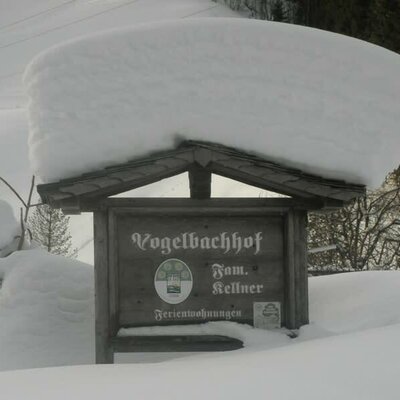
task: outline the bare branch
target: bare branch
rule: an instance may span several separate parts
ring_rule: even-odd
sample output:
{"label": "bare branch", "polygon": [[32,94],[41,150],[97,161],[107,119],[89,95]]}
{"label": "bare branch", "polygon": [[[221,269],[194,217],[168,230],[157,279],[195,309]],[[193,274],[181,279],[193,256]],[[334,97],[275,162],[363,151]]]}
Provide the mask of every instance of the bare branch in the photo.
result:
{"label": "bare branch", "polygon": [[20,251],[23,247],[25,239],[25,226],[23,216],[23,210],[24,209],[20,208],[20,218],[21,234],[18,245],[17,250]]}
{"label": "bare branch", "polygon": [[1,181],[15,194],[17,198],[21,201],[25,208],[27,207],[27,205],[26,203],[19,194],[13,187],[10,183],[8,183],[5,179],[0,176],[0,181]]}

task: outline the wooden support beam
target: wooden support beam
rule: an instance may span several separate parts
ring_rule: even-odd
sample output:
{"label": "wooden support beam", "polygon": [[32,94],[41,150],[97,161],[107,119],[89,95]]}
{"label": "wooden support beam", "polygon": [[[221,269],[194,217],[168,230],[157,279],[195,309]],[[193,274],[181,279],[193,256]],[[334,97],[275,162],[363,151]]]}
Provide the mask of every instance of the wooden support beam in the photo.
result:
{"label": "wooden support beam", "polygon": [[309,322],[308,307],[308,283],[307,260],[307,212],[303,210],[296,210],[292,209],[287,213],[285,226],[286,272],[286,312],[287,328],[292,329],[297,329],[301,326]]}
{"label": "wooden support beam", "polygon": [[113,363],[113,351],[109,336],[110,332],[109,303],[109,292],[108,253],[108,211],[94,211],[94,247],[95,295],[95,336],[96,358],[96,363],[101,364],[106,364]]}
{"label": "wooden support beam", "polygon": [[108,307],[109,317],[109,337],[113,337],[116,336],[119,328],[119,299],[118,290],[119,286],[118,267],[117,258],[118,244],[116,232],[116,222],[115,217],[112,211],[107,208],[109,210],[107,214],[108,220],[108,299],[109,303]]}
{"label": "wooden support beam", "polygon": [[295,243],[295,230],[294,211],[290,210],[286,215],[285,228],[285,248],[286,258],[285,275],[286,279],[285,296],[285,300],[286,327],[290,329],[294,329],[298,328],[296,321],[296,299],[295,290],[296,286],[295,277],[296,262]]}
{"label": "wooden support beam", "polygon": [[119,198],[109,198],[101,200],[94,200],[86,201],[81,204],[81,210],[84,212],[99,210],[103,207],[114,208],[130,208],[132,212],[143,215],[147,209],[151,209],[151,212],[165,213],[167,209],[171,210],[167,213],[179,213],[188,211],[192,212],[194,208],[203,213],[212,213],[218,209],[237,208],[243,215],[251,209],[255,210],[258,208],[266,213],[270,212],[277,213],[286,212],[291,208],[302,210],[318,210],[323,207],[323,203],[317,199],[312,199],[308,200],[291,198],[211,198],[206,200],[179,198]]}
{"label": "wooden support beam", "polygon": [[190,167],[188,171],[189,175],[189,181],[191,197],[193,199],[207,199],[211,197],[211,171],[199,165],[199,164],[195,163]]}
{"label": "wooden support beam", "polygon": [[295,262],[295,278],[296,286],[295,291],[296,313],[296,328],[309,323],[308,291],[308,281],[307,258],[307,211],[296,210],[294,213],[294,247],[296,264]]}
{"label": "wooden support beam", "polygon": [[242,348],[244,344],[240,340],[224,336],[216,335],[178,335],[174,336],[166,335],[158,336],[138,336],[114,337],[112,341],[115,352],[191,352],[214,351],[228,351]]}

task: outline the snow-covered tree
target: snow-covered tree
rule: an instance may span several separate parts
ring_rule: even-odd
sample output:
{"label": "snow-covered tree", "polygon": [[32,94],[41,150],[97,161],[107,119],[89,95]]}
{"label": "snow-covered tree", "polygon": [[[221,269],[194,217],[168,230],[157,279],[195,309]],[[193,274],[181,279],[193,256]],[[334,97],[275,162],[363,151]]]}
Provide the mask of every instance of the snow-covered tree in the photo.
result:
{"label": "snow-covered tree", "polygon": [[54,254],[72,257],[76,257],[77,250],[73,247],[70,233],[69,232],[69,218],[63,214],[61,210],[54,209],[47,205],[41,205],[36,207],[29,220],[29,226],[33,239],[49,252]]}

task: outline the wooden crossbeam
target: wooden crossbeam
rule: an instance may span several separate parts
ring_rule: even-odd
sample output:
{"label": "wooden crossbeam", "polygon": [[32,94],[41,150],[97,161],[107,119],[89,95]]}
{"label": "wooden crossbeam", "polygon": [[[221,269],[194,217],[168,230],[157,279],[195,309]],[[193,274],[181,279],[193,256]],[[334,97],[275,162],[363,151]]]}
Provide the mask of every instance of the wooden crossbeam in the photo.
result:
{"label": "wooden crossbeam", "polygon": [[229,351],[239,349],[243,347],[242,341],[230,337],[217,335],[176,335],[138,336],[119,337],[115,337],[111,341],[114,352],[188,352],[223,351]]}

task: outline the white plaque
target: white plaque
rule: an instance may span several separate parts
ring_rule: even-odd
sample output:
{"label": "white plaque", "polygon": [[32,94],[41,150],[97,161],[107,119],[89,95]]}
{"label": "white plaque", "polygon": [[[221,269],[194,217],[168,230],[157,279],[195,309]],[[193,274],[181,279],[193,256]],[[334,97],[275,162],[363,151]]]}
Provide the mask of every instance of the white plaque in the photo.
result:
{"label": "white plaque", "polygon": [[253,302],[254,328],[265,329],[272,329],[281,327],[281,302]]}

